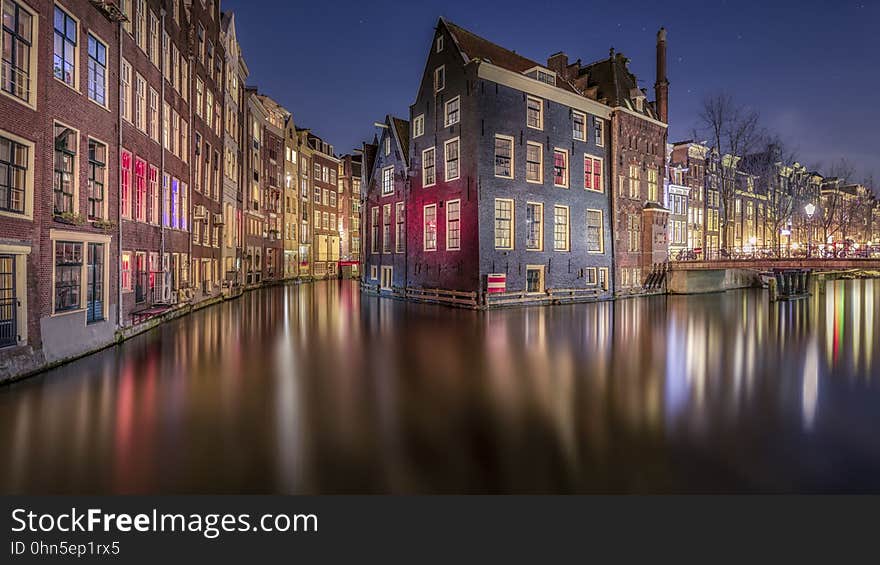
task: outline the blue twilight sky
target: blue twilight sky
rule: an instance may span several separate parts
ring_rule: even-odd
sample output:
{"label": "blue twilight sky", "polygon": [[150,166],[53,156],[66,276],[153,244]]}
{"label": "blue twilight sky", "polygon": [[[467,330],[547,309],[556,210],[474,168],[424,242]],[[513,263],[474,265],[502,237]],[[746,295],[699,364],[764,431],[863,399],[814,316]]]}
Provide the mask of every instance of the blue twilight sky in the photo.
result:
{"label": "blue twilight sky", "polygon": [[631,58],[631,67],[653,96],[655,31],[662,25],[667,28],[670,90],[670,141],[690,138],[700,100],[706,93],[724,88],[760,112],[766,126],[792,142],[806,165],[825,167],[844,155],[856,165],[860,179],[872,171],[880,181],[880,43],[880,0],[798,1],[674,1],[508,0],[501,2],[483,0],[407,1],[223,0],[222,9],[235,11],[240,42],[252,75],[247,84],[257,86],[293,112],[296,124],[312,128],[344,154],[373,136],[373,123],[389,113],[408,118],[408,107],[414,98],[436,22],[440,15],[490,40],[540,62],[557,50],[587,61],[606,57],[610,46]]}

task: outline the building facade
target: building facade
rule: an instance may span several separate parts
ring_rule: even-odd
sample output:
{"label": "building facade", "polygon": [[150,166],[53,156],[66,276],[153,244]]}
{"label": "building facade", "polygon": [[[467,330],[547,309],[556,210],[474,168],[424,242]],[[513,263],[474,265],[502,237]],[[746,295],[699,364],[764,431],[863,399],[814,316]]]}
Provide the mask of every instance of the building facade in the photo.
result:
{"label": "building facade", "polygon": [[119,202],[112,186],[119,173],[118,115],[119,44],[124,16],[116,7],[97,7],[84,0],[73,0],[65,3],[8,1],[2,5],[3,43],[2,79],[0,89],[0,297],[0,379],[74,356],[82,350],[112,343],[120,313],[118,288]]}
{"label": "building facade", "polygon": [[368,284],[375,285],[378,290],[390,291],[394,289],[403,290],[407,285],[406,279],[408,262],[406,210],[409,181],[409,148],[410,125],[408,121],[387,115],[383,122],[377,124],[382,134],[363,152],[367,157],[364,173],[364,212],[367,216],[365,228],[364,279]]}
{"label": "building facade", "polygon": [[227,295],[235,294],[241,290],[243,284],[242,267],[242,244],[243,220],[241,212],[243,204],[244,170],[241,166],[245,148],[243,144],[245,123],[244,116],[245,86],[249,72],[241,52],[235,25],[235,15],[231,12],[223,12],[221,19],[221,39],[225,55],[224,125],[223,130],[224,151],[223,168],[223,183],[221,203],[223,214],[223,232],[220,244],[222,287]]}
{"label": "building facade", "polygon": [[416,99],[410,110],[410,193],[407,199],[407,286],[421,292],[433,289],[474,293],[480,303],[511,301],[551,301],[554,293],[565,293],[567,298],[595,299],[607,296],[610,290],[611,246],[609,195],[608,123],[612,109],[586,96],[564,75],[553,70],[554,64],[542,65],[494,44],[440,18]]}

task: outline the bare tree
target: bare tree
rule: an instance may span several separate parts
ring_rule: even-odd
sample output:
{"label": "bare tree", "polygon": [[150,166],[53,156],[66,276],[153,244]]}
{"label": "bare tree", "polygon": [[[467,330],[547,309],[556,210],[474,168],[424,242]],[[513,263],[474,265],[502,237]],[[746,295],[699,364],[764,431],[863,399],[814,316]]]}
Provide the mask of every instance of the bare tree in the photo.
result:
{"label": "bare tree", "polygon": [[792,223],[795,206],[804,199],[809,188],[807,178],[802,178],[793,168],[797,161],[795,150],[789,146],[778,136],[764,138],[758,151],[743,157],[741,164],[741,169],[755,178],[759,188],[766,195],[766,203],[764,220],[771,237],[771,245],[778,248],[782,242],[780,238],[783,229],[789,229]]}
{"label": "bare tree", "polygon": [[[719,182],[718,187],[721,199],[723,225],[721,235],[721,247],[728,247],[729,228],[733,221],[731,217],[736,188],[735,176],[736,170],[735,163],[737,158],[753,151],[763,137],[759,123],[759,116],[757,112],[737,103],[729,93],[719,92],[708,95],[703,99],[698,117],[697,129],[710,145],[710,159],[717,159],[716,169]],[[731,156],[734,166],[725,166],[725,155]]]}
{"label": "bare tree", "polygon": [[828,238],[841,233],[845,236],[845,230],[849,221],[849,216],[852,212],[852,207],[842,189],[855,176],[855,167],[845,158],[841,158],[830,166],[826,183],[836,185],[826,187],[820,199],[820,212],[819,217],[823,234],[823,242],[827,242]]}

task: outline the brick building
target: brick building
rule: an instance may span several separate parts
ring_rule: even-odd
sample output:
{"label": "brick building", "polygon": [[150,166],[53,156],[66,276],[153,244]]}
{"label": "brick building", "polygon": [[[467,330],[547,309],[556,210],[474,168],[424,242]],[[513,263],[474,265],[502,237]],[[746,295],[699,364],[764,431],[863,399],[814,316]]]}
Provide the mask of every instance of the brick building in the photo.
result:
{"label": "brick building", "polygon": [[119,259],[122,297],[122,326],[135,325],[191,297],[189,288],[190,224],[190,161],[189,54],[187,13],[178,5],[169,6],[169,11],[163,10],[161,1],[135,2],[131,7],[131,21],[125,25],[122,36],[121,125],[121,171],[119,181],[122,245]]}
{"label": "brick building", "polygon": [[190,0],[182,4],[188,16],[191,42],[189,51],[190,79],[193,85],[193,106],[190,119],[194,145],[193,155],[192,227],[191,249],[193,296],[196,301],[213,299],[221,294],[221,255],[220,248],[224,219],[221,202],[223,185],[223,158],[225,144],[223,123],[226,57],[223,44],[220,39],[221,17],[218,0],[209,0],[194,2]]}
{"label": "brick building", "polygon": [[484,39],[440,18],[416,99],[410,110],[410,174],[412,186],[406,199],[407,265],[405,284],[417,294],[437,289],[472,293],[478,303],[524,301],[546,302],[564,294],[566,300],[603,298],[610,292],[611,245],[607,158],[609,107],[584,95],[565,75],[553,69],[559,57],[544,66]]}
{"label": "brick building", "polygon": [[609,140],[611,157],[609,166],[611,207],[613,217],[615,281],[615,294],[630,294],[644,292],[643,283],[650,272],[666,260],[668,252],[668,211],[664,206],[665,151],[667,139],[668,99],[668,81],[666,75],[666,31],[661,28],[657,35],[655,101],[649,103],[646,91],[638,87],[638,79],[628,68],[629,59],[612,49],[608,58],[586,65],[576,62],[570,65],[564,56],[556,55],[547,62],[549,66],[568,79],[588,98],[594,99],[611,108]]}
{"label": "brick building", "polygon": [[343,267],[343,276],[359,278],[359,272],[361,245],[361,231],[360,218],[363,152],[356,154],[346,154],[341,159],[341,168],[339,182],[340,224],[340,260]]}
{"label": "brick building", "polygon": [[249,72],[241,52],[235,25],[235,15],[231,12],[223,12],[221,19],[221,41],[225,52],[224,127],[223,187],[222,192],[223,230],[221,245],[221,274],[226,294],[238,293],[243,283],[242,268],[242,215],[244,178],[245,172],[241,164],[244,159],[244,131],[245,127],[244,112],[244,88]]}
{"label": "brick building", "polygon": [[0,297],[0,379],[74,356],[83,351],[105,345],[113,341],[118,315],[118,199],[111,187],[119,172],[118,114],[120,110],[117,92],[122,12],[111,6],[98,8],[85,0],[70,0],[62,5],[47,1],[9,1],[2,3],[4,53],[0,89]]}
{"label": "brick building", "polygon": [[407,269],[408,261],[406,211],[410,185],[409,170],[410,122],[389,115],[379,124],[381,133],[370,146],[363,149],[367,157],[364,169],[364,213],[366,217],[364,228],[364,268],[363,279],[367,284],[376,286],[378,290],[401,290],[407,286]]}
{"label": "brick building", "polygon": [[338,227],[338,177],[340,160],[334,156],[333,146],[308,130],[301,130],[302,136],[301,140],[308,148],[311,159],[310,184],[312,192],[311,205],[312,224],[311,247],[311,277],[317,279],[337,276],[340,248],[340,237]]}
{"label": "brick building", "polygon": [[284,221],[282,230],[283,248],[282,270],[284,279],[291,279],[299,276],[299,243],[298,234],[300,227],[300,202],[299,193],[300,189],[298,159],[298,139],[292,114],[287,113],[284,130],[283,182],[284,186]]}

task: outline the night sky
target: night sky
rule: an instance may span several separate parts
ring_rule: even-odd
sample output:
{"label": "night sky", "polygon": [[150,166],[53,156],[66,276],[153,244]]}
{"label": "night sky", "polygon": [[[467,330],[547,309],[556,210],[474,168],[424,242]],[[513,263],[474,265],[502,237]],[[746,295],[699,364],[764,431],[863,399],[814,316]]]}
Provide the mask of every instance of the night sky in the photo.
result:
{"label": "night sky", "polygon": [[494,42],[543,63],[550,54],[561,50],[586,62],[606,57],[611,46],[631,59],[630,66],[653,99],[655,31],[662,25],[669,29],[670,141],[691,138],[700,101],[706,93],[722,89],[759,111],[767,128],[777,132],[798,150],[802,163],[822,169],[844,156],[856,165],[859,179],[872,172],[880,181],[880,46],[877,39],[880,5],[879,0],[807,1],[598,2],[579,0],[528,2],[520,0],[372,1],[223,0],[222,9],[235,11],[240,42],[251,73],[248,85],[255,85],[293,112],[296,125],[308,127],[335,145],[337,153],[346,153],[374,134],[373,121],[381,121],[388,112],[408,119],[408,105],[413,102],[437,19],[441,16]]}

